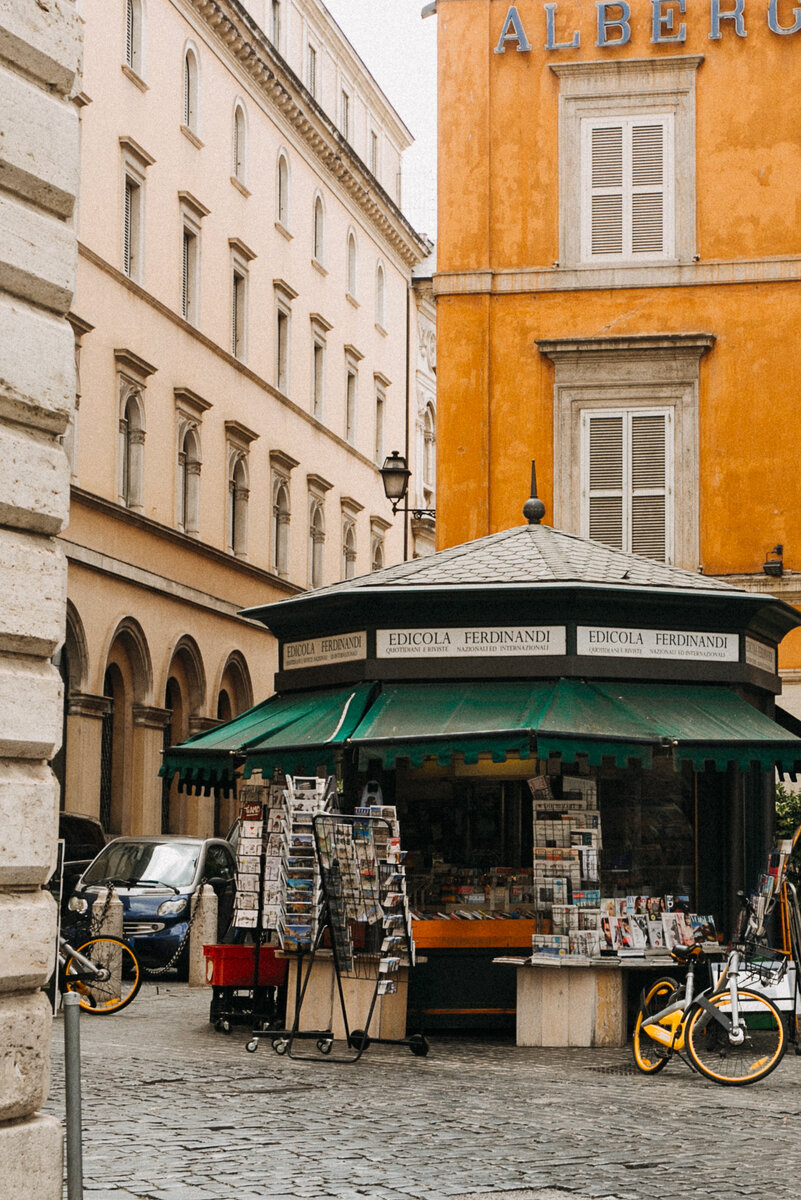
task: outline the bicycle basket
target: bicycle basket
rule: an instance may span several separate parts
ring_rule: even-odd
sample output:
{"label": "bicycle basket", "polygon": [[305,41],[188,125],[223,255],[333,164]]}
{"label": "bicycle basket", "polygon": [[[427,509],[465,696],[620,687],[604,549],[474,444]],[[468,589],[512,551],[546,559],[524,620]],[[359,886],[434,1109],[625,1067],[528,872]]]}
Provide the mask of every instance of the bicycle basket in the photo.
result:
{"label": "bicycle basket", "polygon": [[778,951],[774,951],[769,948],[746,947],[743,956],[741,966],[742,973],[748,977],[748,981],[759,984],[765,988],[779,983],[785,977],[789,963],[789,957]]}

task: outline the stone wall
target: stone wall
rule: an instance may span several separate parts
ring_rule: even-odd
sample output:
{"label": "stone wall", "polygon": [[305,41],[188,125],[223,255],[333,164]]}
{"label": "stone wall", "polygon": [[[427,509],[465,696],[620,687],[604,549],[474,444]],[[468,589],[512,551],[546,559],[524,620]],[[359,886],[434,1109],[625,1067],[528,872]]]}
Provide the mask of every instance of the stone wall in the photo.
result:
{"label": "stone wall", "polygon": [[61,1197],[62,1134],[57,1121],[37,1114],[48,1093],[51,1018],[42,987],[53,969],[56,907],[43,886],[53,869],[57,835],[58,792],[48,763],[61,741],[62,700],[59,674],[50,661],[64,639],[67,565],[55,537],[68,521],[69,473],[61,442],[74,402],[74,334],[65,318],[75,285],[76,239],[72,222],[79,172],[77,111],[70,99],[80,87],[81,23],[71,0],[0,0],[0,299],[0,617],[0,951],[0,1196],[41,1200]]}

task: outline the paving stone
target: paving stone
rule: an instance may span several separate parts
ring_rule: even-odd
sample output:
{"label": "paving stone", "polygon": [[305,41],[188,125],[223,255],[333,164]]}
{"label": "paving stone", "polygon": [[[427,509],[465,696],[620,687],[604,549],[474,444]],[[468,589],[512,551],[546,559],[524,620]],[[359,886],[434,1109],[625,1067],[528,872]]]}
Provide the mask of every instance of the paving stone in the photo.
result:
{"label": "paving stone", "polygon": [[[801,1161],[797,1130],[801,1112],[801,1060],[788,1055],[775,1073],[752,1089],[724,1089],[693,1075],[677,1061],[656,1079],[618,1073],[630,1065],[630,1050],[532,1050],[495,1038],[434,1038],[428,1059],[415,1059],[401,1048],[372,1046],[357,1065],[298,1061],[275,1055],[266,1044],[255,1057],[244,1052],[247,1029],[222,1038],[208,1026],[208,992],[147,983],[131,1007],[109,1019],[82,1022],[84,1158],[88,1200],[678,1200],[724,1200],[761,1193],[760,1182],[770,1178],[771,1200],[797,1200]],[[53,1083],[48,1111],[63,1116],[63,1040],[56,1029],[52,1054]]]}

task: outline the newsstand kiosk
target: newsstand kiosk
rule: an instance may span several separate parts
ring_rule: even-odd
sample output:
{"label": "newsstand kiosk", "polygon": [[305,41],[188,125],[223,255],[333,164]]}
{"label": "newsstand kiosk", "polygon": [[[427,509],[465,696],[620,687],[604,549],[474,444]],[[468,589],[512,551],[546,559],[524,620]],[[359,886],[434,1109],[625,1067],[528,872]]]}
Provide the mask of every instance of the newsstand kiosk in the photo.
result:
{"label": "newsstand kiosk", "polygon": [[[625,957],[652,956],[700,920],[726,938],[737,916],[737,892],[756,878],[773,838],[774,772],[801,768],[801,739],[792,718],[778,709],[777,645],[801,620],[798,611],[776,598],[625,553],[542,525],[543,504],[534,497],[523,507],[528,524],[246,613],[266,623],[280,641],[276,694],[230,723],[166,751],[164,772],[180,774],[183,787],[235,787],[238,780],[271,780],[274,773],[335,778],[341,811],[353,813],[368,782],[396,812],[406,852],[406,890],[420,962],[409,983],[407,1011],[426,1028],[515,1028],[516,974],[493,960],[524,955],[591,960],[598,968],[577,989],[577,1009],[593,1007],[589,1041],[619,1041],[625,1030],[625,997],[606,980]],[[553,1036],[569,1044],[568,1029]]]}

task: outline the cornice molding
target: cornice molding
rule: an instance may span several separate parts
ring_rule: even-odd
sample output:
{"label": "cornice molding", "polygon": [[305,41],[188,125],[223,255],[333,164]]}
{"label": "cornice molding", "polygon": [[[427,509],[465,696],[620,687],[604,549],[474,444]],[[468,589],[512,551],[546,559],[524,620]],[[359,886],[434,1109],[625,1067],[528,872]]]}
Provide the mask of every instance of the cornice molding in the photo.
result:
{"label": "cornice molding", "polygon": [[[70,491],[72,503],[81,505],[121,524],[129,525],[177,547],[190,551],[199,560],[206,559],[229,568],[238,575],[244,575],[273,587],[288,598],[306,590],[271,572],[236,558],[231,554],[80,488],[73,486]],[[148,569],[72,541],[68,529],[58,539],[68,559],[108,575],[113,575],[153,591],[182,599],[202,608],[213,608],[247,624],[254,624],[251,619],[239,616],[241,605],[210,596],[200,590],[157,575]]]}
{"label": "cornice molding", "polygon": [[436,273],[434,277],[433,289],[436,298],[460,295],[491,294],[495,295],[578,291],[681,287],[709,287],[744,284],[798,282],[801,278],[801,255],[771,258],[715,261],[693,263],[580,268],[517,268],[496,270],[484,269]]}
{"label": "cornice molding", "polygon": [[315,156],[327,174],[341,185],[366,217],[380,232],[407,266],[412,267],[427,255],[426,242],[414,229],[378,182],[371,174],[314,99],[249,16],[230,0],[186,0],[249,77],[252,83],[281,113]]}

